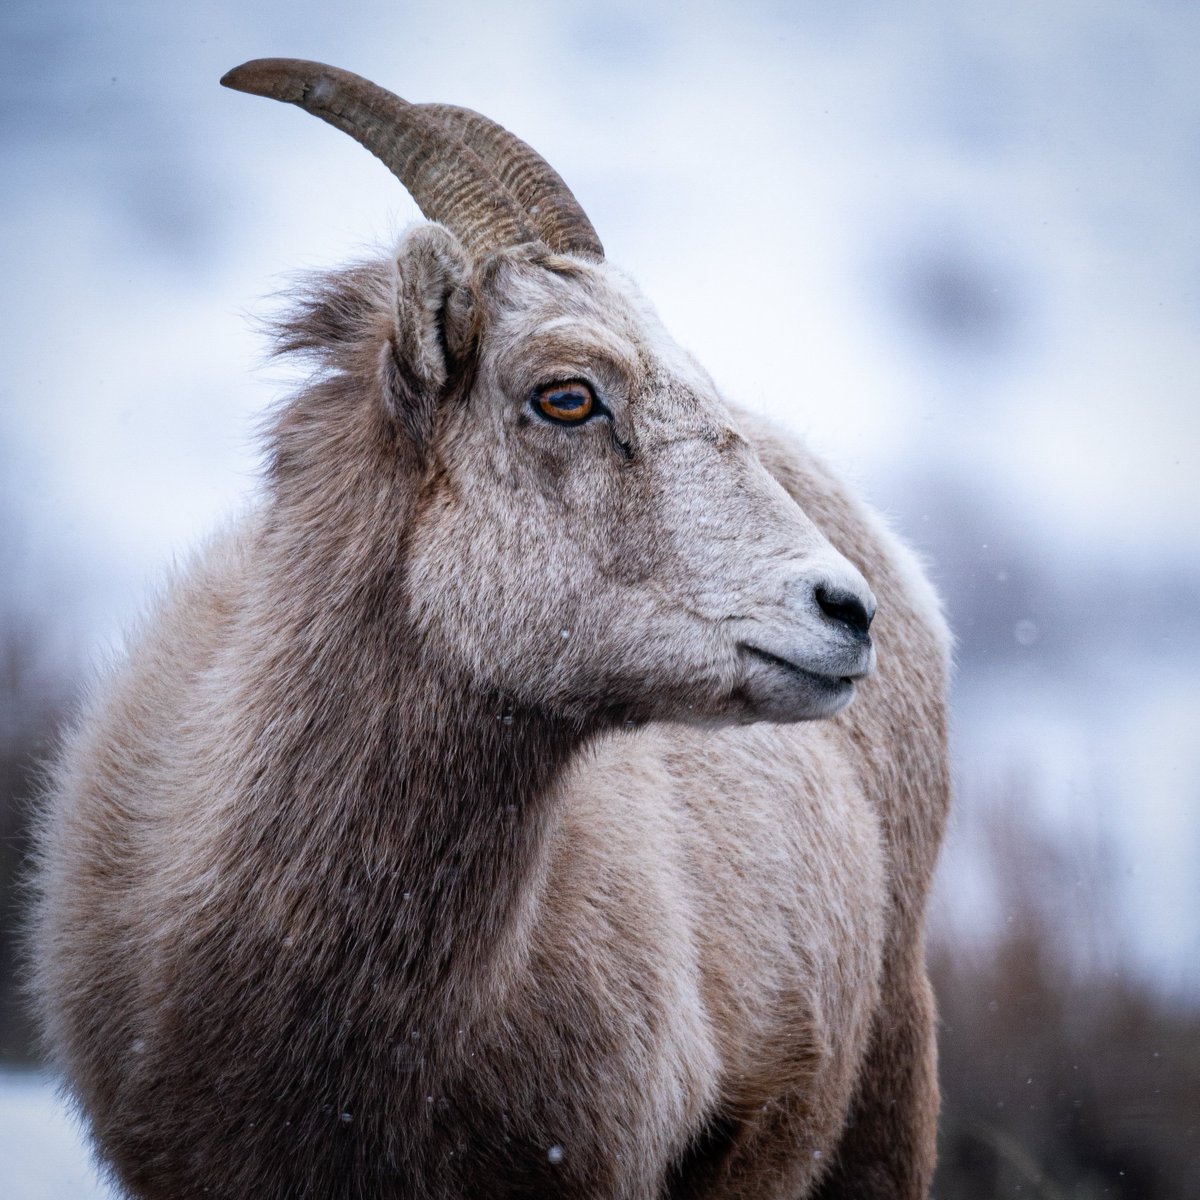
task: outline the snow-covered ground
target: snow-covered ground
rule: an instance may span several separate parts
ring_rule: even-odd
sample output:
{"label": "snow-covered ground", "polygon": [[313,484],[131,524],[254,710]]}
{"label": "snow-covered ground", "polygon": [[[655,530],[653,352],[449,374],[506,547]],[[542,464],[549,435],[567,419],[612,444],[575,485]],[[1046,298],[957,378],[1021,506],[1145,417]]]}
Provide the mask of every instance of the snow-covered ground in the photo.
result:
{"label": "snow-covered ground", "polygon": [[0,1194],[7,1200],[115,1200],[117,1193],[103,1184],[93,1166],[79,1124],[56,1094],[52,1081],[37,1073],[0,1072]]}

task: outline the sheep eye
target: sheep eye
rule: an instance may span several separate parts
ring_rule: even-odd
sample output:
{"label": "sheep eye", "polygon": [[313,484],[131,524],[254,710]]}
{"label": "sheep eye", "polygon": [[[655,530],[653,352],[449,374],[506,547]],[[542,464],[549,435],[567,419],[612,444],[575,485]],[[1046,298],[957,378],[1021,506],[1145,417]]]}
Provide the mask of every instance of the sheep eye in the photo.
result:
{"label": "sheep eye", "polygon": [[532,397],[532,404],[542,416],[559,423],[576,424],[586,421],[598,407],[591,387],[583,381],[574,381],[567,383],[556,383],[537,390]]}

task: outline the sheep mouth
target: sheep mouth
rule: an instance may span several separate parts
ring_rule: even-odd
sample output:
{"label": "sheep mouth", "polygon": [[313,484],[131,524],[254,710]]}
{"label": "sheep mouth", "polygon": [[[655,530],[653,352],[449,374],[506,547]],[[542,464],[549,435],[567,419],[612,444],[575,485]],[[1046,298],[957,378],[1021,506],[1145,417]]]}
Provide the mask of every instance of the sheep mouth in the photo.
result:
{"label": "sheep mouth", "polygon": [[862,674],[838,674],[817,672],[748,643],[741,643],[738,648],[745,654],[783,672],[792,678],[808,687],[822,690],[838,692],[852,689],[856,680],[862,678]]}

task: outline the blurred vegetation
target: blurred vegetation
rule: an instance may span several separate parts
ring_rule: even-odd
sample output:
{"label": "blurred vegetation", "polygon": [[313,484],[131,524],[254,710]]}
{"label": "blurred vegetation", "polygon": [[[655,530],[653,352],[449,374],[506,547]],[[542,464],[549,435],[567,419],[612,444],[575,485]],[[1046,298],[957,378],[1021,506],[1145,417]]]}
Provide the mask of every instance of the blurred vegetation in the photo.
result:
{"label": "blurred vegetation", "polygon": [[990,949],[988,961],[965,964],[947,948],[933,964],[943,1023],[940,1044],[944,1105],[936,1196],[943,1200],[987,1200],[992,1197],[1024,1196],[1079,1200],[1106,1197],[1133,1200],[1178,1200],[1194,1193],[1200,1179],[1200,1021],[1195,1011],[1179,1011],[1128,979],[1071,980],[1064,977],[1044,930],[1024,929]]}
{"label": "blurred vegetation", "polygon": [[62,564],[47,568],[23,516],[9,463],[0,455],[0,1066],[27,1065],[34,1059],[34,1031],[21,988],[21,935],[31,840],[30,825],[39,784],[56,735],[72,703],[82,674],[80,648],[82,641],[68,616],[69,598],[79,590],[64,578]]}
{"label": "blurred vegetation", "polygon": [[39,636],[43,623],[28,612],[14,611],[1,612],[0,641],[0,1065],[24,1064],[33,1060],[33,1030],[19,985],[20,932],[24,911],[22,882],[27,870],[30,847],[30,819],[42,769],[71,698],[73,683],[62,670],[49,667],[44,641]]}
{"label": "blurred vegetation", "polygon": [[929,957],[940,1007],[940,1069],[943,1091],[940,1161],[935,1194],[940,1200],[979,1200],[1015,1196],[1063,1200],[1181,1200],[1200,1187],[1200,1010],[1159,995],[1144,981],[1123,973],[1110,892],[1105,889],[1103,860],[1085,888],[1093,926],[1110,929],[1111,945],[1081,959],[1070,944],[1077,931],[1069,927],[1080,901],[1078,876],[1063,851],[1038,833],[1024,802],[1010,795],[1010,803],[987,805],[985,848],[1001,894],[1002,931],[980,940],[938,931]]}

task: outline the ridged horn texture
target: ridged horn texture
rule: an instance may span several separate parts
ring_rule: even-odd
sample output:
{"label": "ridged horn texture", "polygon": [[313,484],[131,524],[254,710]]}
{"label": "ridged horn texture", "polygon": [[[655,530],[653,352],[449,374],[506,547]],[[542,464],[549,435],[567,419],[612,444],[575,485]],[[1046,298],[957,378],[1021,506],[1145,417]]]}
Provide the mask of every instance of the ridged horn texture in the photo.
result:
{"label": "ridged horn texture", "polygon": [[586,214],[563,179],[532,147],[497,123],[471,109],[445,104],[421,104],[419,108],[435,117],[484,161],[537,227],[544,241],[555,251],[603,259],[604,248]]}
{"label": "ridged horn texture", "polygon": [[222,86],[294,104],[344,131],[379,158],[404,185],[427,218],[447,225],[471,251],[483,252],[539,239],[539,230],[482,159],[433,115],[355,74],[315,62],[291,59],[255,59],[233,69],[221,79]]}

